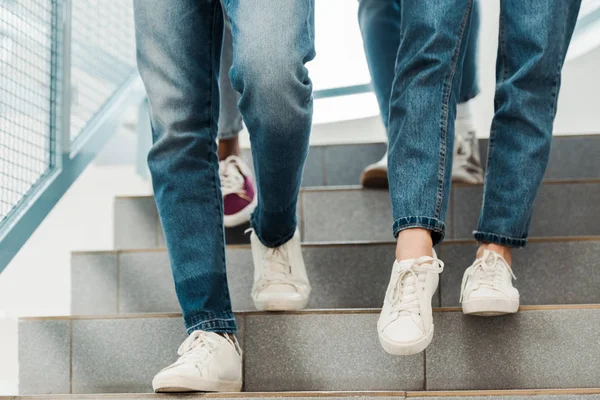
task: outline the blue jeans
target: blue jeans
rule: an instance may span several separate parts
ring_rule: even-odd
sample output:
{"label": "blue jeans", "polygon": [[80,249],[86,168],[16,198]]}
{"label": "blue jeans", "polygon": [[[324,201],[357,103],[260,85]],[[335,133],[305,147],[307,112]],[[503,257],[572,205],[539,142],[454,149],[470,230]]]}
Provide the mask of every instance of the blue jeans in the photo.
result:
{"label": "blue jeans", "polygon": [[[562,66],[575,24],[580,4],[579,0],[501,0],[495,108],[490,137],[483,205],[475,237],[478,241],[522,248],[526,243],[533,205],[548,162]],[[434,243],[439,243],[444,238],[446,213],[450,190],[456,105],[460,97],[461,73],[466,52],[473,0],[448,0],[444,1],[402,0],[400,5],[403,21],[390,109],[389,132],[389,180],[394,219],[393,231],[396,236],[403,228],[420,227],[431,230]]]}
{"label": "blue jeans", "polygon": [[224,17],[224,26],[219,79],[220,107],[220,111],[218,123],[218,139],[230,139],[238,136],[243,127],[242,122],[242,116],[238,109],[237,104],[240,98],[240,94],[233,89],[229,74],[230,69],[233,63],[233,40],[229,18],[223,9]]}
{"label": "blue jeans", "polygon": [[[373,88],[379,105],[380,112],[385,126],[387,129],[390,106],[390,99],[395,73],[395,66],[401,39],[401,21],[402,13],[401,6],[402,0],[359,0],[358,18],[363,40],[366,57],[372,79]],[[475,97],[479,92],[477,70],[477,54],[478,36],[480,21],[478,1],[471,12],[470,27],[465,33],[468,37],[467,49],[462,69],[462,81],[459,94],[459,103],[465,102]]]}
{"label": "blue jeans", "polygon": [[[154,143],[148,157],[157,207],[165,234],[176,290],[188,332],[196,330],[233,332],[237,329],[231,305],[226,276],[222,197],[220,188],[216,143],[219,100],[218,82],[223,28],[223,16],[219,0],[134,0],[138,65],[149,98]],[[268,247],[276,247],[286,242],[294,235],[296,227],[296,207],[303,167],[307,154],[312,115],[312,85],[304,64],[314,58],[313,1],[279,0],[264,8],[261,0],[225,0],[224,4],[232,24],[234,56],[230,75],[234,88],[241,94],[239,108],[250,134],[258,193],[258,205],[251,219],[258,239]]]}

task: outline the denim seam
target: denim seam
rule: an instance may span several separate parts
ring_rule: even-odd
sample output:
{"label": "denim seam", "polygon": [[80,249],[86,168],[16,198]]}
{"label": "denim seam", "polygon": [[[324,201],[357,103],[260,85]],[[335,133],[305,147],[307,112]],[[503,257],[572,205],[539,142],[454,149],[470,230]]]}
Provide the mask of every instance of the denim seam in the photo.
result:
{"label": "denim seam", "polygon": [[[211,46],[211,73],[210,75],[213,81],[211,85],[210,106],[212,111],[214,108],[214,94],[216,90],[218,94],[218,84],[214,84],[216,80],[212,78],[215,75],[213,62],[215,58],[215,53],[214,38],[217,33],[216,24],[217,18],[222,17],[222,12],[220,9],[218,2],[216,2],[213,8],[213,33],[211,36],[213,43]],[[225,266],[225,284],[223,290],[223,296],[226,298],[225,307],[231,308],[230,296],[227,282],[226,273],[225,240],[224,233],[223,220],[221,216],[221,224],[218,235],[220,236],[221,248],[221,258],[222,266]],[[213,191],[216,199],[221,199],[218,171],[218,168],[213,168],[213,180],[212,178]],[[223,202],[221,201],[215,201],[217,215],[224,216]],[[218,132],[218,126],[215,126],[215,118],[211,118],[211,132]],[[208,156],[209,160],[216,156],[212,148],[215,146],[216,142],[213,141]]]}
{"label": "denim seam", "polygon": [[444,240],[445,232],[445,226],[444,222],[437,218],[433,218],[426,216],[410,216],[406,217],[402,217],[397,219],[393,222],[393,234],[397,239],[399,232],[405,229],[409,228],[420,227],[439,234],[439,239],[434,245]]}
{"label": "denim seam", "polygon": [[[273,242],[269,242],[265,241],[261,234],[255,229],[254,232],[261,243],[267,247],[271,248],[275,248],[280,246],[288,242],[294,235],[297,228],[297,222],[296,225],[290,234],[279,237]],[[286,214],[290,209],[295,208],[293,204],[281,211],[275,212],[278,214]],[[251,217],[251,226],[255,227],[258,225],[254,222],[256,218],[256,213],[254,212]]]}
{"label": "denim seam", "polygon": [[[496,86],[496,91],[505,81],[508,74],[505,44],[505,23],[503,15],[501,11],[499,25],[499,49],[502,68],[502,77]],[[490,163],[492,156],[496,131],[492,121],[492,129],[490,129],[490,135],[488,141],[488,151],[486,163],[482,203],[482,210],[486,200],[486,192],[490,170]],[[498,110],[499,106],[497,95],[494,99],[495,110]]]}
{"label": "denim seam", "polygon": [[235,333],[236,322],[234,318],[222,319],[224,318],[214,318],[208,320],[199,322],[194,324],[188,328],[186,330],[188,334],[196,330],[217,330],[217,332],[222,332]]}
{"label": "denim seam", "polygon": [[510,247],[524,247],[527,243],[527,237],[521,238],[516,238],[508,236],[501,235],[489,232],[477,231],[472,232],[478,242],[491,243],[509,246]]}
{"label": "denim seam", "polygon": [[472,6],[472,0],[468,0],[468,5],[463,16],[459,30],[458,42],[451,60],[452,64],[450,74],[447,76],[442,94],[442,109],[440,125],[441,131],[440,156],[440,161],[438,173],[438,186],[436,204],[435,217],[439,219],[443,206],[443,195],[445,179],[447,148],[447,137],[449,113],[449,104],[452,93],[453,82],[456,75],[456,71],[458,60],[460,54],[465,28],[469,19]]}
{"label": "denim seam", "polygon": [[218,132],[218,135],[217,135],[219,139],[230,139],[238,136],[240,132],[243,128],[238,130],[236,129],[225,131]]}

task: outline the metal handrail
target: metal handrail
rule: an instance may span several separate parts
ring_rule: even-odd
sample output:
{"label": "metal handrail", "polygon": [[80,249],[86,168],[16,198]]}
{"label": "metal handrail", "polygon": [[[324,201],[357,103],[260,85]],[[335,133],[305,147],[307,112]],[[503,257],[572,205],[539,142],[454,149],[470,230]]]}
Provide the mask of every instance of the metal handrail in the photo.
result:
{"label": "metal handrail", "polygon": [[[145,95],[141,81],[133,65],[129,75],[86,123],[73,141],[71,135],[71,47],[72,37],[71,0],[55,0],[50,2],[52,9],[51,50],[52,58],[50,86],[51,98],[48,134],[48,143],[49,169],[37,181],[4,218],[0,218],[0,272],[2,272],[52,209],[117,130],[118,126],[130,105],[137,105],[143,102]],[[91,75],[96,77],[103,72],[91,69]],[[111,55],[102,55],[105,59]],[[119,65],[116,59],[114,65]]]}

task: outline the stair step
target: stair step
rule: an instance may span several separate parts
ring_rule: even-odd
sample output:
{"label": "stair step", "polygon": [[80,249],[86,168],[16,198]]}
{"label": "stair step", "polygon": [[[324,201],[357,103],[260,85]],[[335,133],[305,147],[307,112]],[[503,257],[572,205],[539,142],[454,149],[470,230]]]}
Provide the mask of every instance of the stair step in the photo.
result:
{"label": "stair step", "polygon": [[[71,313],[75,315],[116,314],[151,312],[179,312],[166,249],[148,249],[73,253],[71,267]],[[597,256],[600,252],[600,237],[554,239],[534,238],[526,249],[515,252],[513,264],[518,278],[514,285],[521,291],[521,305],[551,304],[600,303],[600,261]],[[303,254],[313,289],[308,307],[313,309],[332,308],[375,308],[381,306],[394,259],[395,244],[371,242],[372,243],[303,244]],[[438,247],[438,254],[447,266],[441,276],[440,293],[434,299],[434,306],[458,306],[462,273],[471,262],[476,250],[476,242],[450,240]],[[253,267],[250,247],[246,245],[236,245],[227,247],[228,279],[234,310],[254,310],[250,293],[253,281]],[[564,290],[567,281],[569,290]]]}
{"label": "stair step", "polygon": [[[355,187],[343,188],[314,188],[301,190],[298,212],[302,237],[304,242],[341,241],[388,241],[392,239],[392,217],[389,193],[385,190],[366,190]],[[534,209],[530,233],[532,237],[578,236],[600,235],[600,184],[600,180],[594,181],[544,183],[541,188]],[[135,197],[118,197],[115,201],[115,249],[164,247],[164,240],[153,198],[149,196]],[[483,190],[483,185],[454,185],[447,217],[447,239],[471,239],[478,220]],[[249,237],[243,234],[243,227],[229,231],[228,243],[249,243]]]}
{"label": "stair step", "polygon": [[[380,160],[387,148],[386,143],[364,143],[362,144],[346,144],[311,146],[307,160],[303,178],[303,186],[343,186],[359,184],[360,177],[365,167]],[[549,180],[572,179],[595,179],[600,178],[600,158],[596,156],[600,150],[600,135],[582,135],[578,136],[554,136],[549,163],[544,179]],[[479,139],[481,160],[484,166],[487,159],[488,139]],[[243,155],[252,166],[251,150],[244,150]],[[574,153],[578,157],[573,157]]]}
{"label": "stair step", "polygon": [[[493,318],[464,317],[458,309],[448,308],[436,309],[434,315],[436,331],[433,342],[424,353],[407,357],[390,356],[382,350],[377,339],[376,326],[379,310],[327,310],[279,313],[243,312],[237,314],[240,340],[245,352],[245,387],[246,391],[391,390],[458,390],[599,387],[598,372],[600,368],[600,305],[527,306],[515,315]],[[20,393],[52,393],[149,392],[152,376],[175,358],[175,351],[185,336],[180,314],[141,314],[136,316],[25,318],[19,322]]]}
{"label": "stair step", "polygon": [[[386,392],[377,391],[341,392],[263,392],[174,394],[122,394],[64,395],[52,396],[52,400],[94,400],[98,399],[117,400],[176,400],[180,399],[195,400],[210,398],[216,398],[225,400],[232,399],[254,399],[259,400],[276,399],[305,400],[336,399],[340,400],[359,399],[376,399],[385,400],[390,399],[401,400],[410,398],[421,399],[446,399],[469,398],[473,400],[480,400],[493,398],[495,400],[524,400],[529,399],[533,396],[539,400],[595,400],[600,399],[600,389],[540,389],[536,390],[496,390],[436,392],[428,391],[416,391],[406,392],[402,391]],[[18,396],[8,397],[7,400],[48,400],[50,396],[44,395]]]}

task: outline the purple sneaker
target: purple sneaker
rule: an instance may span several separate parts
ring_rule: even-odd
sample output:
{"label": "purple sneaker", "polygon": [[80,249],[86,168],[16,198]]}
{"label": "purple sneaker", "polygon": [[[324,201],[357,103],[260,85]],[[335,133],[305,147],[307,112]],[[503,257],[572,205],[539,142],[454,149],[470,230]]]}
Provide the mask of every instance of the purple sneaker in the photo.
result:
{"label": "purple sneaker", "polygon": [[224,205],[224,223],[225,227],[234,227],[248,222],[252,213],[257,205],[257,200],[251,171],[247,165],[240,157],[234,156],[230,156],[226,159],[219,162],[219,172]]}

